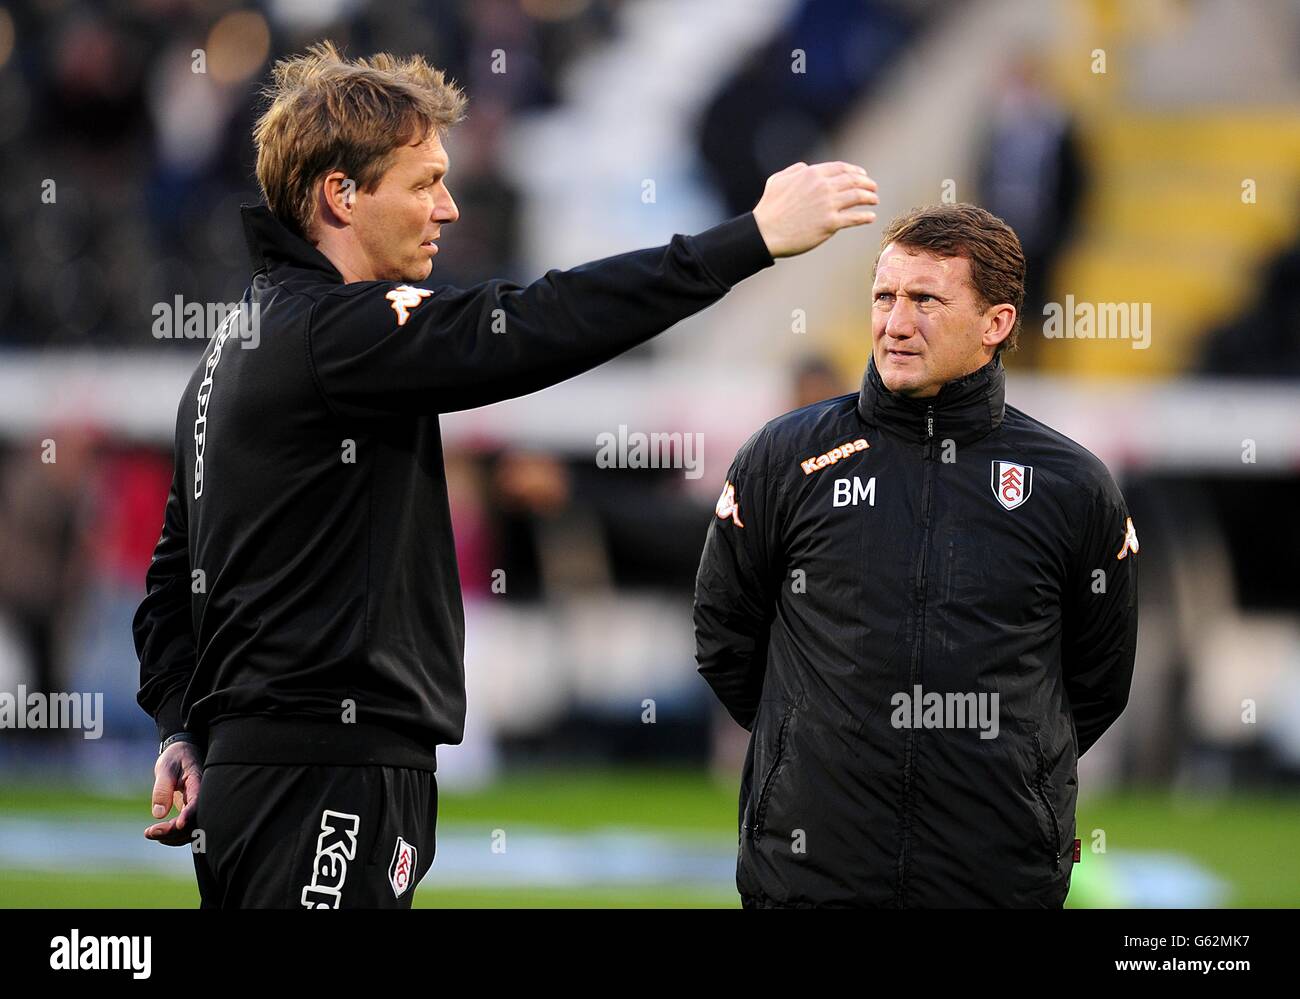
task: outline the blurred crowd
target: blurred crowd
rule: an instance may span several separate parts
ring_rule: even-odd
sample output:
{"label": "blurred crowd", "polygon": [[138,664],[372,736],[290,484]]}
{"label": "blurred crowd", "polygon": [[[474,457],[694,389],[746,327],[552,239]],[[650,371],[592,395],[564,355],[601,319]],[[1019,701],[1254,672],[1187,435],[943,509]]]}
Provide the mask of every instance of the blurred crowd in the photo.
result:
{"label": "blurred crowd", "polygon": [[[527,281],[522,227],[528,208],[502,161],[511,127],[535,112],[564,106],[566,68],[618,37],[629,0],[273,0],[242,6],[217,0],[45,0],[0,6],[0,163],[12,194],[0,204],[0,351],[74,349],[171,351],[197,356],[201,342],[156,340],[151,333],[152,307],[161,301],[236,302],[249,277],[237,206],[258,200],[250,135],[270,61],[328,36],[350,54],[421,52],[467,89],[470,115],[449,137],[450,181],[462,218],[447,230],[430,284],[469,284],[495,276]],[[447,472],[471,643],[504,634],[520,648],[576,626],[555,608],[633,603],[648,634],[642,653],[689,677],[689,603],[711,504],[670,469],[596,469],[590,454],[514,450],[495,444],[447,451]],[[73,422],[30,437],[0,439],[0,689],[103,690],[106,736],[149,748],[153,724],[135,705],[136,663],[130,630],[172,475],[170,453]],[[1127,748],[1126,773],[1167,778],[1197,735],[1186,728],[1197,631],[1171,639],[1177,620],[1205,621],[1215,607],[1293,619],[1297,596],[1282,563],[1250,554],[1273,551],[1263,525],[1283,524],[1296,501],[1295,478],[1248,483],[1162,481],[1158,474],[1122,484],[1144,529],[1144,598],[1152,603],[1149,684],[1130,712],[1149,721]],[[694,154],[727,211],[751,208],[767,174],[816,151],[882,81],[895,55],[923,33],[938,0],[791,0],[786,18],[701,105]],[[1042,59],[998,53],[1008,64],[988,102],[975,161],[975,200],[1014,225],[1029,264],[1026,325],[1053,293],[1053,270],[1083,224],[1091,188],[1089,149],[1069,106],[1046,78]],[[1300,375],[1300,243],[1292,242],[1261,268],[1258,295],[1202,340],[1198,368],[1212,374]],[[620,752],[662,759],[666,746],[700,761],[715,734],[742,750],[701,684],[682,682],[679,735],[650,744],[638,719],[639,695],[611,717],[576,695],[554,709],[547,729],[510,736],[527,752],[542,738],[573,752]],[[791,369],[786,410],[856,389],[856,373],[816,356]],[[499,614],[497,576],[508,581],[509,606],[537,620],[476,627],[474,617]],[[1176,551],[1191,537],[1219,555],[1194,561],[1201,582],[1193,587]],[[810,60],[797,88],[789,85],[790,64],[802,47],[833,56]],[[471,722],[488,714],[492,698],[470,675]],[[1014,365],[1032,368],[1044,339],[1028,334]],[[550,664],[570,658],[568,647],[533,650]],[[9,737],[0,742],[0,762],[28,750]],[[1279,550],[1300,552],[1300,539],[1287,527]],[[1269,518],[1237,515],[1251,504],[1273,512]],[[1300,744],[1281,755],[1300,773]],[[658,600],[674,632],[658,634]],[[49,439],[58,445],[58,462],[41,460]],[[506,53],[508,72],[493,72],[497,50]],[[599,633],[593,647],[603,656],[609,633]]]}
{"label": "blurred crowd", "polygon": [[[12,196],[4,199],[0,241],[0,346],[151,348],[151,307],[180,295],[190,302],[235,302],[249,277],[237,206],[258,200],[250,132],[259,110],[258,92],[271,60],[328,35],[353,56],[374,51],[421,52],[469,91],[471,114],[450,145],[462,220],[449,234],[438,280],[456,285],[515,272],[517,196],[498,168],[500,134],[509,118],[555,102],[558,78],[568,60],[612,31],[617,0],[492,0],[371,3],[341,0],[247,6],[191,0],[124,0],[112,3],[48,0],[0,7],[0,165]],[[507,72],[493,72],[495,50],[507,53]],[[179,341],[160,348],[197,349],[193,342]]]}
{"label": "blurred crowd", "polygon": [[[108,4],[51,1],[0,7],[0,161],[17,197],[5,199],[0,237],[0,350],[119,349],[199,353],[201,342],[157,340],[152,333],[152,306],[174,300],[235,303],[249,278],[237,206],[258,201],[251,134],[269,64],[326,36],[348,53],[419,52],[467,89],[469,117],[447,140],[460,219],[448,232],[430,284],[469,284],[495,276],[525,280],[520,261],[521,196],[501,166],[503,136],[515,120],[563,103],[563,72],[580,55],[616,37],[622,0],[468,0],[270,2],[253,6],[195,0],[125,0]],[[0,448],[0,688],[104,691],[106,740],[146,746],[153,726],[134,703],[136,681],[130,624],[158,531],[171,472],[171,456],[155,446],[122,440],[92,425],[70,422],[36,438],[8,438]],[[494,445],[446,454],[458,552],[469,614],[488,601],[496,576],[508,580],[512,606],[540,606],[574,597],[648,592],[688,603],[710,506],[666,469],[595,469],[589,455],[514,451]],[[836,0],[792,2],[784,27],[713,97],[700,129],[700,150],[732,211],[750,208],[766,174],[814,147],[880,73],[887,50],[917,27],[904,5]],[[772,73],[796,38],[838,56],[813,60],[802,96],[792,100]],[[851,388],[828,363],[814,358],[795,372],[793,401],[801,405]],[[705,751],[709,720],[700,686],[693,733],[672,743],[699,758]],[[5,742],[0,757],[45,745],[66,735],[31,732]],[[773,98],[761,115],[741,114],[759,90]],[[598,718],[572,728],[608,742]],[[803,125],[773,130],[776,119]],[[58,460],[43,460],[53,441]]]}

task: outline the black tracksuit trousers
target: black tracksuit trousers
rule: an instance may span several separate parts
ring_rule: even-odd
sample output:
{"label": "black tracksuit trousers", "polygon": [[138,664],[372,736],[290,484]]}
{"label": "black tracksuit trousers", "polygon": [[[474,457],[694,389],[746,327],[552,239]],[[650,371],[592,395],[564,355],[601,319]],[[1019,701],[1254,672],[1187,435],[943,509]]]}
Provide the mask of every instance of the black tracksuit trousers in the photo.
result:
{"label": "black tracksuit trousers", "polygon": [[204,769],[192,848],[203,908],[410,908],[416,886],[434,861],[437,802],[436,778],[432,771],[386,766],[216,764]]}

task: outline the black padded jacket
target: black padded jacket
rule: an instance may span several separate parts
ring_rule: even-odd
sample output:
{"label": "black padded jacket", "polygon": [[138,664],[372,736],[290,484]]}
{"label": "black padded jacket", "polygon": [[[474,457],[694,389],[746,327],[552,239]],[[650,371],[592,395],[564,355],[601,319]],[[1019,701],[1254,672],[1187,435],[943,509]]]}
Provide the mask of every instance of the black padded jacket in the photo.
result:
{"label": "black padded jacket", "polygon": [[811,405],[771,421],[744,445],[733,463],[708,534],[697,578],[695,616],[699,670],[734,718],[751,732],[740,797],[737,887],[747,905],[969,906],[1060,907],[1068,891],[1073,859],[1078,758],[1094,744],[1128,702],[1136,642],[1136,535],[1124,501],[1105,465],[1083,447],[1004,403],[1004,368],[998,358],[926,400],[889,393],[870,364],[860,392]]}

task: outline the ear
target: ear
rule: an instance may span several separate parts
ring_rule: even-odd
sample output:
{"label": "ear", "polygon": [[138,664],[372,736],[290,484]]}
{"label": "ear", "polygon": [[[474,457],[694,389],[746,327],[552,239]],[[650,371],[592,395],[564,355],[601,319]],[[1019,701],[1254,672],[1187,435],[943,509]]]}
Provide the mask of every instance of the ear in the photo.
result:
{"label": "ear", "polygon": [[331,227],[343,227],[352,223],[357,197],[356,182],[340,170],[334,170],[325,175],[321,183],[320,207],[324,224]]}
{"label": "ear", "polygon": [[990,308],[986,314],[989,324],[981,337],[982,346],[993,350],[1009,336],[1015,324],[1017,313],[1014,306],[1004,303]]}

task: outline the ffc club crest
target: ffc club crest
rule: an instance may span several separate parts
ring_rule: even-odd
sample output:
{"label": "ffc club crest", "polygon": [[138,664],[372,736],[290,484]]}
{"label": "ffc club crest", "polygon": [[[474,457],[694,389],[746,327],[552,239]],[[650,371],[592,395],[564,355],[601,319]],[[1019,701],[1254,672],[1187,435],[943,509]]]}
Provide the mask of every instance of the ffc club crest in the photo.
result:
{"label": "ffc club crest", "polygon": [[388,873],[390,884],[396,897],[400,898],[410,885],[415,872],[417,853],[416,847],[409,843],[399,836],[396,842],[395,849]]}
{"label": "ffc club crest", "polygon": [[1003,507],[1009,510],[1014,509],[1024,503],[1030,496],[1032,485],[1032,467],[1007,461],[993,460],[992,466],[991,486],[994,494]]}

